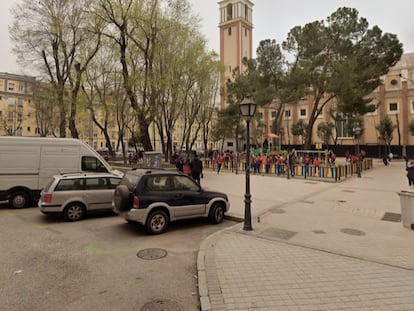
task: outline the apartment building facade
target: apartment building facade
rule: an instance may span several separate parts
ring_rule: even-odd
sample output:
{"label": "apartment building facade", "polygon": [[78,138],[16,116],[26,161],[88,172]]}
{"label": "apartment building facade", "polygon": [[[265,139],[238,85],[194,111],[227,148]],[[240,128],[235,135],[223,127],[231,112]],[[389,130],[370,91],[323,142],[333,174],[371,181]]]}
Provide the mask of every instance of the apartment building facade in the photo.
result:
{"label": "apartment building facade", "polygon": [[33,84],[35,80],[33,77],[19,75],[6,73],[0,73],[0,135],[29,136],[35,136],[39,133],[36,132],[36,110],[32,100],[33,94]]}
{"label": "apartment building facade", "polygon": [[[385,143],[380,140],[378,131],[376,128],[387,115],[396,127],[393,134],[393,138],[391,145],[405,146],[414,145],[414,137],[409,130],[409,124],[414,118],[414,53],[408,53],[402,55],[401,59],[394,67],[390,68],[389,72],[381,78],[383,83],[368,96],[372,99],[371,104],[375,106],[376,110],[363,116],[362,133],[359,139],[360,145],[381,145]],[[282,134],[280,138],[282,145],[301,145],[301,138],[292,135],[291,127],[301,119],[308,124],[309,116],[312,110],[312,99],[304,97],[295,104],[285,104],[281,126],[282,130]],[[336,143],[340,145],[355,145],[355,133],[345,126],[344,121],[336,124],[334,135],[337,139]],[[312,141],[314,145],[322,143],[321,139],[317,135],[317,129],[319,124],[323,122],[327,123],[330,122],[335,123],[329,113],[329,109],[337,104],[333,99],[329,104],[327,104],[317,119],[313,127]],[[275,118],[275,107],[276,103],[271,103],[259,109],[259,113],[264,125],[263,133],[272,133],[272,124]],[[263,137],[258,140],[263,142],[266,137]],[[335,144],[332,140],[330,144]]]}

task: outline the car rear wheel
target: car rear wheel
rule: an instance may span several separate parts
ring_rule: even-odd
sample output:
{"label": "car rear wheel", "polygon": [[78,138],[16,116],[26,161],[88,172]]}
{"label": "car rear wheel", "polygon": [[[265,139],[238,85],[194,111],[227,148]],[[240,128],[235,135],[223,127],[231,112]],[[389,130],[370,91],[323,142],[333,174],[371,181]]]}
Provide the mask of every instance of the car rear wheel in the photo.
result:
{"label": "car rear wheel", "polygon": [[224,215],[225,209],[223,205],[216,203],[215,203],[210,210],[209,214],[209,218],[210,220],[213,224],[217,224],[222,222],[224,218]]}
{"label": "car rear wheel", "polygon": [[70,204],[66,206],[63,212],[63,217],[66,221],[71,222],[81,220],[84,216],[86,212],[85,206],[81,203],[77,202]]}
{"label": "car rear wheel", "polygon": [[10,202],[10,206],[15,209],[19,209],[28,207],[29,205],[29,195],[24,191],[16,191],[11,194]]}
{"label": "car rear wheel", "polygon": [[169,219],[168,221],[168,216],[165,212],[161,210],[157,210],[150,213],[147,219],[146,223],[146,227],[147,231],[151,234],[159,234],[165,231],[168,225]]}

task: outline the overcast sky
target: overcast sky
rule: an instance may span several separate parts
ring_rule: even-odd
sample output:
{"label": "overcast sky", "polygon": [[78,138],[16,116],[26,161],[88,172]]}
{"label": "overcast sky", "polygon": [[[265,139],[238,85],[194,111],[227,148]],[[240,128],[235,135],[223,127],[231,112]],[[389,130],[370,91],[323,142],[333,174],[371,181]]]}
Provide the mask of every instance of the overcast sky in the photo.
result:
{"label": "overcast sky", "polygon": [[[364,17],[368,20],[370,27],[377,24],[384,32],[395,33],[404,46],[404,53],[414,52],[414,0],[253,0],[254,4],[253,11],[253,22],[254,26],[253,35],[253,46],[254,52],[260,41],[266,39],[275,39],[279,43],[285,40],[288,33],[294,26],[301,25],[317,20],[323,20],[340,7],[349,7],[356,8],[359,12],[360,17]],[[12,5],[19,2],[19,0],[1,0],[2,6],[0,13],[0,72],[21,73],[30,73],[25,70],[19,68],[12,53],[8,32],[8,28],[11,23],[10,9]],[[209,43],[209,48],[219,52],[219,33],[218,29],[219,17],[218,0],[189,0],[193,7],[193,11],[199,14],[202,20],[202,31]]]}

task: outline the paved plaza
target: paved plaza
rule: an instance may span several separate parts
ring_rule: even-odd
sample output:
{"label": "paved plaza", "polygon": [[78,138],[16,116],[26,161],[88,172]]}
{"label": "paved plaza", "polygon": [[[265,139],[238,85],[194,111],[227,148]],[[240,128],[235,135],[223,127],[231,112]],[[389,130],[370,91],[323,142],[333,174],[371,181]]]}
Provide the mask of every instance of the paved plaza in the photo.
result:
{"label": "paved plaza", "polygon": [[[202,310],[358,310],[414,310],[414,231],[403,226],[398,217],[401,212],[399,191],[409,190],[403,161],[394,161],[386,167],[380,160],[374,160],[374,169],[362,172],[362,178],[352,177],[337,183],[316,181],[311,179],[274,177],[257,175],[251,175],[252,213],[253,231],[244,231],[242,222],[210,236],[200,247],[197,261],[200,299]],[[244,209],[245,175],[226,172],[218,174],[212,171],[205,171],[202,186],[212,190],[219,190],[228,194],[231,204],[230,218],[243,219]]]}

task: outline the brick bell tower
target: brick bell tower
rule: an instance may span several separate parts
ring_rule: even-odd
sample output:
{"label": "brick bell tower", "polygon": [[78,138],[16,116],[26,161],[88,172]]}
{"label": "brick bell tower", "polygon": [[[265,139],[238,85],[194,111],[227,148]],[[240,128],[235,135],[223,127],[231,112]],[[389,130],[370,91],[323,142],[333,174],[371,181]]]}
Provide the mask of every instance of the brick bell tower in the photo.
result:
{"label": "brick bell tower", "polygon": [[[248,0],[223,0],[218,2],[219,6],[220,16],[219,28],[220,32],[220,58],[225,68],[224,74],[222,74],[220,83],[221,89],[225,91],[225,85],[227,80],[232,77],[232,72],[237,68],[242,72],[246,69],[242,62],[243,58],[252,59],[252,48],[253,44],[252,40],[253,22],[252,24],[253,2]],[[225,96],[221,95],[221,108],[225,108],[226,106]]]}

